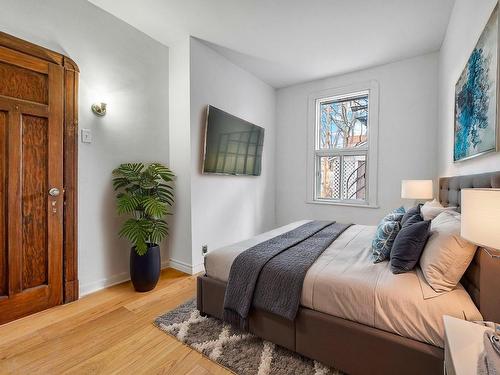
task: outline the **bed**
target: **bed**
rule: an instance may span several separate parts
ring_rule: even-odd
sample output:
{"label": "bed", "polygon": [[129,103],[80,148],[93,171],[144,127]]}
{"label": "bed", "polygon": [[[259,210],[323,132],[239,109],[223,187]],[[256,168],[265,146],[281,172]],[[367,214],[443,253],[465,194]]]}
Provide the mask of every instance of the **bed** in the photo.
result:
{"label": "bed", "polygon": [[[248,327],[249,331],[265,339],[351,374],[420,374],[443,373],[443,332],[442,315],[446,314],[470,320],[482,319],[500,321],[500,298],[495,292],[495,287],[500,281],[498,260],[482,250],[478,250],[461,283],[453,291],[437,296],[418,271],[397,275],[391,273],[387,262],[373,264],[370,258],[370,244],[375,230],[372,226],[353,225],[346,230],[324,252],[309,269],[304,280],[299,311],[294,322],[258,309],[251,310]],[[222,319],[225,289],[231,265],[236,256],[249,247],[302,225],[307,221],[299,221],[213,252],[206,257],[206,274],[198,278],[197,304],[200,312]],[[460,188],[500,187],[500,172],[477,175],[443,178],[439,182],[439,199],[445,205],[460,207]]]}

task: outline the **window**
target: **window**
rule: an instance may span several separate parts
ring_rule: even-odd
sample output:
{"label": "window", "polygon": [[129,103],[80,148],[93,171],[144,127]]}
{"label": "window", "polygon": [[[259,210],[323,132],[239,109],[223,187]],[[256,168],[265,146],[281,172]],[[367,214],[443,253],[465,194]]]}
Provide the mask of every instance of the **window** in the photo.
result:
{"label": "window", "polygon": [[346,204],[370,206],[376,205],[376,142],[377,132],[376,109],[379,105],[375,83],[365,85],[365,90],[357,90],[347,91],[347,87],[339,93],[340,90],[332,90],[314,95],[310,99],[311,119],[313,135],[310,139],[312,154],[311,197],[313,202],[320,203]]}

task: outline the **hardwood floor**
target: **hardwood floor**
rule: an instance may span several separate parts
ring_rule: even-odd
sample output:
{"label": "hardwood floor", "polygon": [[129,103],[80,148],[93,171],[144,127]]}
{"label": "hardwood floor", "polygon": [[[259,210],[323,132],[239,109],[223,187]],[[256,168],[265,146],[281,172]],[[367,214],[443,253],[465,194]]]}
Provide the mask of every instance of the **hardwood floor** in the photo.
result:
{"label": "hardwood floor", "polygon": [[152,322],[159,315],[174,308],[195,295],[196,278],[172,269],[163,270],[159,283],[153,291],[146,293],[136,293],[129,282],[117,285],[86,296],[75,302],[50,309],[10,323],[0,327],[0,374],[190,374],[232,374],[228,370],[224,369],[153,326]]}

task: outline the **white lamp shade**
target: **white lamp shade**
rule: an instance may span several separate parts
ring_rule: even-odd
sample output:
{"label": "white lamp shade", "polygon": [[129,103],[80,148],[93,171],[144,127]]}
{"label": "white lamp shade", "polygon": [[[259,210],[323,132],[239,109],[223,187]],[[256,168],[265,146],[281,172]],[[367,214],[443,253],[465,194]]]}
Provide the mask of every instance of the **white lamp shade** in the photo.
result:
{"label": "white lamp shade", "polygon": [[494,249],[500,249],[500,189],[462,189],[461,194],[461,236],[466,239],[478,245]]}
{"label": "white lamp shade", "polygon": [[406,199],[433,199],[433,180],[402,180],[401,194],[401,198]]}

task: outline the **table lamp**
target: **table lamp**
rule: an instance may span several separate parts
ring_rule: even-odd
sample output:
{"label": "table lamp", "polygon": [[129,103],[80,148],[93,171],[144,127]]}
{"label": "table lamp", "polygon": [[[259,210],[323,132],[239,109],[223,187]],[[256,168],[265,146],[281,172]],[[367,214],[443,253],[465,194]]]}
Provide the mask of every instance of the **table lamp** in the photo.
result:
{"label": "table lamp", "polygon": [[433,180],[402,180],[401,189],[401,199],[412,199],[417,203],[421,200],[429,200],[433,198]]}
{"label": "table lamp", "polygon": [[461,194],[461,236],[471,242],[483,247],[492,256],[499,257],[488,250],[500,250],[500,189],[462,189]]}

